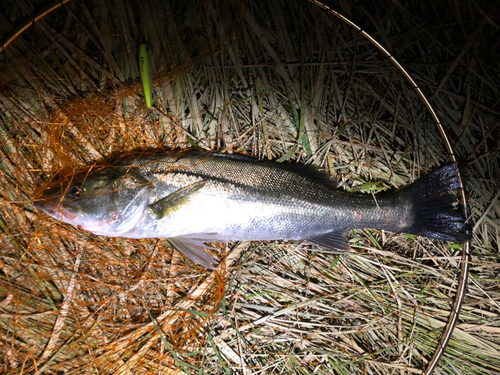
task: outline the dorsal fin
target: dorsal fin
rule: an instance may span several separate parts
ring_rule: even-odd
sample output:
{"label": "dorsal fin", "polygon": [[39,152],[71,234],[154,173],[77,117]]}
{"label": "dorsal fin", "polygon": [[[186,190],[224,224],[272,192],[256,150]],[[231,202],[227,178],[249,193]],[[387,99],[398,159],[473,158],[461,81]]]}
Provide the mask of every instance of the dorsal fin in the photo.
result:
{"label": "dorsal fin", "polygon": [[228,159],[245,162],[258,163],[266,162],[266,160],[261,160],[257,158],[248,155],[242,154],[235,154],[215,153],[215,151],[212,155],[218,157]]}
{"label": "dorsal fin", "polygon": [[289,164],[273,163],[283,169],[291,172],[308,178],[309,179],[317,181],[329,187],[335,188],[339,187],[336,178],[319,167],[311,165]]}
{"label": "dorsal fin", "polygon": [[307,178],[313,180],[320,182],[329,187],[336,188],[338,187],[336,178],[319,167],[310,165],[287,163],[279,163],[274,161],[262,160],[243,154],[230,154],[214,153],[213,156],[229,159],[242,162],[271,164],[279,168]]}

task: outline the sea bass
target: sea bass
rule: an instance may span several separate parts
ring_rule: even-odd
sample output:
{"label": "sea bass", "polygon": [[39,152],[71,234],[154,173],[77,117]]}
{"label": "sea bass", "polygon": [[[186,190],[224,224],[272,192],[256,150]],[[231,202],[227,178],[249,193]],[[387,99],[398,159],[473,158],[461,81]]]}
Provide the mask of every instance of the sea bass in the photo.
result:
{"label": "sea bass", "polygon": [[206,242],[217,242],[257,240],[303,240],[327,249],[347,250],[346,233],[350,229],[373,228],[463,243],[471,238],[471,232],[462,215],[452,207],[456,197],[448,192],[461,188],[456,164],[448,165],[394,192],[371,195],[338,190],[328,175],[311,166],[286,164],[258,160],[247,156],[185,151],[140,153],[124,156],[109,164],[91,168],[80,179],[48,189],[35,203],[35,207],[56,219],[103,236],[134,238],[166,238],[172,246],[192,260],[210,269],[215,269],[219,262],[206,252]]}

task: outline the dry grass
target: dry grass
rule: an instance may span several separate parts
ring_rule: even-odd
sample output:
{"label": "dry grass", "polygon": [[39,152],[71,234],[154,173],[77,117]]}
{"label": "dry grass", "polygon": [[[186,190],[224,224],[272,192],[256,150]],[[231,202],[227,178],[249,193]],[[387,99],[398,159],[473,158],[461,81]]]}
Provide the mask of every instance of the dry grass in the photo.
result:
{"label": "dry grass", "polygon": [[[337,176],[343,188],[370,193],[400,187],[448,161],[441,138],[420,100],[395,69],[372,45],[339,21],[306,1],[251,1],[215,2],[199,0],[176,4],[117,0],[113,2],[70,2],[37,23],[7,48],[0,64],[0,312],[0,369],[6,373],[171,373],[404,374],[421,373],[434,352],[453,303],[460,258],[460,245],[372,230],[351,232],[352,253],[341,255],[297,243],[230,243],[225,268],[214,274],[192,264],[159,240],[137,241],[99,237],[56,222],[33,209],[34,193],[56,173],[90,164],[110,154],[145,147],[223,149],[273,159],[321,165]],[[404,7],[398,2],[332,3],[333,7],[358,21],[401,60],[431,99],[451,137],[459,157],[468,161],[468,188],[474,232],[472,266],[467,294],[458,326],[436,371],[440,374],[495,374],[500,372],[498,257],[500,232],[499,175],[499,24],[494,3],[483,8],[480,2],[449,0]],[[146,110],[138,75],[138,46],[145,41],[150,45],[155,69],[155,101],[151,117]],[[6,2],[0,12],[0,33],[5,34],[37,12],[38,2]],[[226,247],[220,246],[220,256],[225,257]]]}

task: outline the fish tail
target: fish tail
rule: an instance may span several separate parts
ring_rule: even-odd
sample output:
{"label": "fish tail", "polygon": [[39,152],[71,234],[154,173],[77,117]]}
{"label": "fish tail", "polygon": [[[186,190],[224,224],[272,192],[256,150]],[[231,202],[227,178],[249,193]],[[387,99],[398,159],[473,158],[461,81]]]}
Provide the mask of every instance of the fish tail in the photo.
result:
{"label": "fish tail", "polygon": [[399,200],[405,202],[411,202],[412,211],[413,211],[411,223],[408,227],[404,228],[404,232],[408,233],[447,241],[460,242],[470,241],[472,234],[472,230],[461,211],[453,208],[453,204],[457,201],[457,195],[450,192],[463,188],[460,182],[458,165],[455,163],[446,166],[430,174],[399,190],[395,194],[399,195]]}

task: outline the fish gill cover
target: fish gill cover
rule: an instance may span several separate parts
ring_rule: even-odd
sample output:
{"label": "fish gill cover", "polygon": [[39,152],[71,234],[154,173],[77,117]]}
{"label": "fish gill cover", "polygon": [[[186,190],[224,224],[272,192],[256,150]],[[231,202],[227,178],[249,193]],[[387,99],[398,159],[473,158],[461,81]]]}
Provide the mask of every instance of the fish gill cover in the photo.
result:
{"label": "fish gill cover", "polygon": [[[271,373],[418,373],[432,356],[450,308],[456,286],[460,245],[377,230],[354,230],[349,235],[351,254],[340,256],[300,242],[230,242],[229,247],[214,245],[223,264],[215,273],[187,261],[161,239],[137,240],[96,236],[41,215],[32,206],[41,187],[60,178],[75,179],[80,168],[96,167],[110,156],[140,149],[195,149],[237,152],[263,159],[315,165],[337,177],[340,188],[373,196],[405,185],[449,162],[440,137],[415,92],[373,46],[338,20],[306,1],[150,2],[120,1],[112,2],[69,2],[33,25],[4,50],[0,64],[0,324],[0,369],[7,373],[257,373],[262,370]],[[334,6],[360,22],[401,59],[432,98],[461,158],[470,160],[468,189],[474,233],[473,276],[459,325],[443,357],[440,373],[496,374],[499,369],[497,258],[498,254],[498,110],[498,61],[491,57],[498,48],[498,23],[474,2],[424,2],[416,6],[376,1],[365,4],[338,2]],[[0,32],[5,36],[44,9],[44,3],[5,1],[1,7]],[[147,111],[140,82],[138,54],[140,44],[147,42],[155,70],[152,113]]]}

